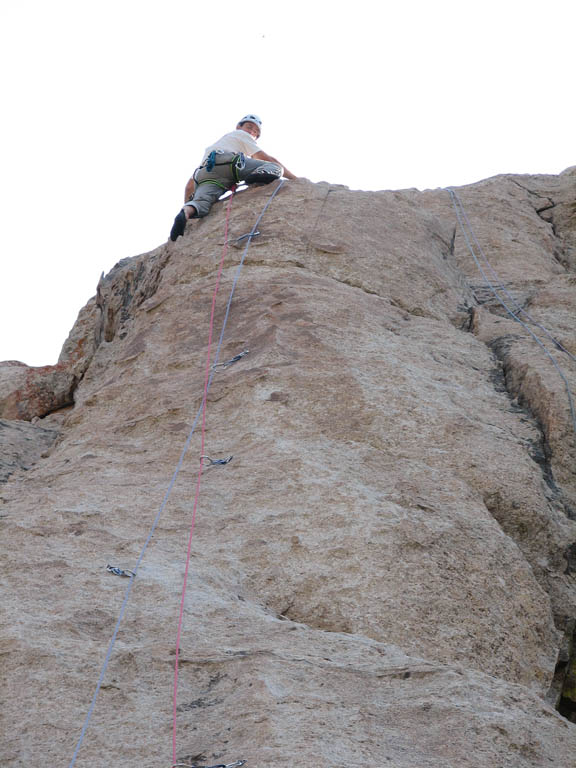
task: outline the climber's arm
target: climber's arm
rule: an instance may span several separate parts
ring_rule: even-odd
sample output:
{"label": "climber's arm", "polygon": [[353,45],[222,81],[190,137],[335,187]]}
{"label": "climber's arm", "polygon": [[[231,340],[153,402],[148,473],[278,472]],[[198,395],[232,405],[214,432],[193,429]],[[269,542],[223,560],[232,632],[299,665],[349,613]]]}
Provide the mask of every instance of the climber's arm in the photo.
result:
{"label": "climber's arm", "polygon": [[185,190],[185,197],[184,202],[186,202],[192,198],[194,194],[195,188],[195,183],[193,178],[191,177],[186,185]]}

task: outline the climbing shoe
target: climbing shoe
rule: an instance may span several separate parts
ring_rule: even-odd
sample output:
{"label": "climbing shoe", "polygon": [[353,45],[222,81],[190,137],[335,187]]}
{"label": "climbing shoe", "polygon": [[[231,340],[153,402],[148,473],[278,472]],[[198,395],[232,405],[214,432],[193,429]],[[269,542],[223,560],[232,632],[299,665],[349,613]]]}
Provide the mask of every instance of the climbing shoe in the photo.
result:
{"label": "climbing shoe", "polygon": [[179,237],[183,235],[184,233],[187,219],[184,210],[182,209],[175,218],[170,234],[170,240],[174,242]]}

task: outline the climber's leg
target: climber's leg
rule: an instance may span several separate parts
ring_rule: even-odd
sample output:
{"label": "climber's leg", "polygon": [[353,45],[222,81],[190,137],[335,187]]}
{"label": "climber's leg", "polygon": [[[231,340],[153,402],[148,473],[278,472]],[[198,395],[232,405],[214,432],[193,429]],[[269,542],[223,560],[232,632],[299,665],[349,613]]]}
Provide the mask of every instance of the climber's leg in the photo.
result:
{"label": "climber's leg", "polygon": [[282,167],[275,163],[250,158],[246,158],[244,168],[238,171],[239,180],[249,184],[267,184],[282,177],[283,170]]}

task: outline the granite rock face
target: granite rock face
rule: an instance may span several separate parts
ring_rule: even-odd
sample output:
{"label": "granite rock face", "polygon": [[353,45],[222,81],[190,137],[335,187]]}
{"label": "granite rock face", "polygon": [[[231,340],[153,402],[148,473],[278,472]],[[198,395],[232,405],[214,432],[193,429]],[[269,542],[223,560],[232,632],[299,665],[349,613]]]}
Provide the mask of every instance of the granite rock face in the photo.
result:
{"label": "granite rock face", "polygon": [[[208,396],[204,454],[232,461],[203,467],[184,613],[176,724],[177,758],[197,766],[248,759],[248,768],[309,765],[409,768],[574,766],[576,758],[574,621],[576,616],[576,427],[568,395],[576,389],[576,201],[574,168],[558,176],[499,176],[456,191],[491,270],[479,271],[458,223],[448,191],[361,192],[301,180],[284,185],[266,213],[238,273],[244,239],[272,192],[269,186],[242,192],[232,201],[229,242],[215,312],[215,350],[231,288],[236,285],[218,360],[236,362],[214,374]],[[222,205],[207,218],[190,223],[183,239],[121,263],[103,278],[65,345],[57,368],[73,381],[70,399],[41,413],[20,395],[29,370],[6,363],[0,399],[8,419],[42,418],[24,427],[60,435],[31,470],[14,472],[2,487],[3,560],[6,583],[2,634],[5,734],[1,763],[12,768],[40,761],[66,765],[72,757],[129,581],[106,571],[107,564],[133,570],[157,515],[157,524],[141,564],[76,766],[105,766],[120,762],[145,768],[170,764],[175,637],[201,448],[199,429],[193,434],[176,480],[172,480],[203,397],[209,317],[225,229]]]}
{"label": "granite rock face", "polygon": [[4,482],[13,474],[21,470],[26,471],[35,465],[54,443],[59,433],[57,429],[49,429],[21,420],[11,421],[0,419],[0,482]]}

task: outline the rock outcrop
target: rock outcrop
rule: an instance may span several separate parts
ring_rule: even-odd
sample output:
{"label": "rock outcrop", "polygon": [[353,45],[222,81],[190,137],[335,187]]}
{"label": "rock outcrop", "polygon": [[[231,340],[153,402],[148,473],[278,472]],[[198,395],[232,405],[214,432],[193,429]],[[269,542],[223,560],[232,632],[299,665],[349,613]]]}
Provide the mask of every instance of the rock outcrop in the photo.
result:
{"label": "rock outcrop", "polygon": [[[229,464],[204,467],[184,615],[176,728],[179,760],[204,766],[247,758],[247,768],[372,765],[378,768],[576,766],[576,669],[574,639],[576,608],[576,429],[569,394],[576,391],[576,168],[557,176],[501,176],[456,191],[492,270],[484,280],[462,235],[448,191],[361,192],[299,180],[279,190],[247,254],[228,317],[220,361],[250,352],[214,376],[207,400],[206,454],[234,457]],[[103,278],[67,341],[57,366],[39,370],[12,363],[0,365],[0,428],[41,431],[48,443],[3,475],[1,515],[6,584],[2,638],[6,729],[2,765],[70,762],[122,604],[126,581],[106,570],[107,563],[133,570],[159,509],[162,513],[141,565],[76,765],[100,767],[121,763],[147,768],[170,764],[174,646],[201,440],[195,432],[167,504],[164,498],[202,399],[210,308],[224,233],[223,208],[190,225],[183,239],[121,263]],[[272,190],[265,186],[238,194],[231,206],[230,243],[250,231]],[[228,249],[215,316],[218,336],[241,251]]]}

